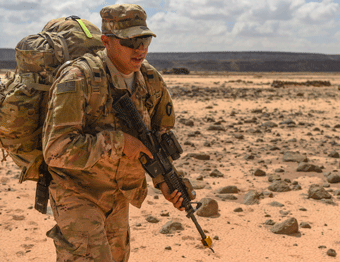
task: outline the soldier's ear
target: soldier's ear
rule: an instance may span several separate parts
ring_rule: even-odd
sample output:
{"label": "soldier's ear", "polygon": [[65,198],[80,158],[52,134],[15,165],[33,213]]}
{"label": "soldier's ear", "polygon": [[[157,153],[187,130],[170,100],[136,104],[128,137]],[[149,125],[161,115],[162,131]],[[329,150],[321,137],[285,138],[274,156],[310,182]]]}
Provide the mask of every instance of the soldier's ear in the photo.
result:
{"label": "soldier's ear", "polygon": [[101,35],[101,38],[102,42],[106,48],[108,47],[109,43],[109,37],[105,35]]}

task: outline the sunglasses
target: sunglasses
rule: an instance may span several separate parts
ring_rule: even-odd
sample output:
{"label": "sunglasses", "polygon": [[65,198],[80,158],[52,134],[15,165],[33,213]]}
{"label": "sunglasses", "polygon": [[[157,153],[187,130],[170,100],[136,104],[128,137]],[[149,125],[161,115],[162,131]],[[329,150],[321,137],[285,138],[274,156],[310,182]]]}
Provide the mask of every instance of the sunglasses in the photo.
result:
{"label": "sunglasses", "polygon": [[146,36],[137,37],[133,38],[123,39],[118,37],[113,34],[105,34],[108,36],[113,37],[120,40],[120,44],[123,46],[128,47],[134,49],[138,49],[141,44],[143,44],[143,47],[146,48],[150,45],[152,38],[153,37],[148,35]]}

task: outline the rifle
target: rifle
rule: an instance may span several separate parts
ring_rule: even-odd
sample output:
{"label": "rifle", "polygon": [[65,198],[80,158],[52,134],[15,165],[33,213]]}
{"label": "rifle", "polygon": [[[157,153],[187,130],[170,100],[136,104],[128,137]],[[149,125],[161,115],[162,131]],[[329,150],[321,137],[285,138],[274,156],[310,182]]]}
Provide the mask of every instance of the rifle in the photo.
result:
{"label": "rifle", "polygon": [[117,114],[117,116],[121,119],[131,128],[132,128],[138,132],[138,138],[148,149],[153,154],[153,159],[149,158],[146,154],[142,153],[142,155],[139,159],[146,172],[153,178],[162,175],[170,190],[172,192],[177,189],[181,194],[182,199],[183,197],[182,207],[184,207],[187,214],[186,216],[192,220],[200,234],[203,245],[214,251],[211,247],[212,241],[210,237],[205,235],[196,218],[194,213],[202,204],[198,202],[195,210],[191,204],[191,200],[195,199],[195,192],[190,184],[189,180],[182,179],[175,168],[172,164],[171,159],[174,160],[178,159],[183,151],[175,136],[171,131],[162,135],[155,131],[151,131],[147,128],[128,93],[127,93],[113,103],[113,108]]}

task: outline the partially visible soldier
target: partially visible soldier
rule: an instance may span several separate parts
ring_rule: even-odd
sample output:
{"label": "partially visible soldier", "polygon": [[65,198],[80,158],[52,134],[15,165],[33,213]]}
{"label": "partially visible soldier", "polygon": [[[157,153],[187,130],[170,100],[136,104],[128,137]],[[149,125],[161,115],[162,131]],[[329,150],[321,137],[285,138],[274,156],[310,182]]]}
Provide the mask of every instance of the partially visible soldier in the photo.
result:
{"label": "partially visible soldier", "polygon": [[[56,81],[52,86],[48,111],[43,131],[43,153],[53,179],[49,189],[51,206],[57,224],[46,234],[54,239],[57,255],[57,261],[68,261],[123,262],[128,261],[130,249],[129,212],[129,203],[139,208],[147,195],[147,187],[145,173],[138,159],[142,151],[152,157],[148,149],[136,138],[137,132],[129,128],[112,110],[112,101],[128,92],[147,126],[164,133],[173,127],[175,120],[172,101],[160,74],[144,61],[151,39],[156,35],[146,26],[146,13],[140,6],[123,4],[107,6],[101,10],[102,24],[102,40],[106,48],[95,56],[88,54],[63,66]],[[185,209],[180,207],[183,200],[177,190],[171,194],[161,175],[153,180],[155,186],[160,188],[165,198],[181,211]]]}

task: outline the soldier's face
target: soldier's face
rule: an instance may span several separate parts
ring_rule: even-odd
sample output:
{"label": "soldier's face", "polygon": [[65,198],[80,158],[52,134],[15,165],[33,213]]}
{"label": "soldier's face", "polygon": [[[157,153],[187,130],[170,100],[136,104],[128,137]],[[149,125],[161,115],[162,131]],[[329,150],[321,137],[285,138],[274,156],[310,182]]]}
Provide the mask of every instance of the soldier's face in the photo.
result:
{"label": "soldier's face", "polygon": [[120,40],[115,38],[102,35],[102,40],[107,50],[109,58],[119,71],[124,74],[129,74],[133,72],[139,71],[140,67],[141,67],[142,63],[146,56],[149,48],[145,48],[142,44],[136,49],[134,49],[120,45]]}

